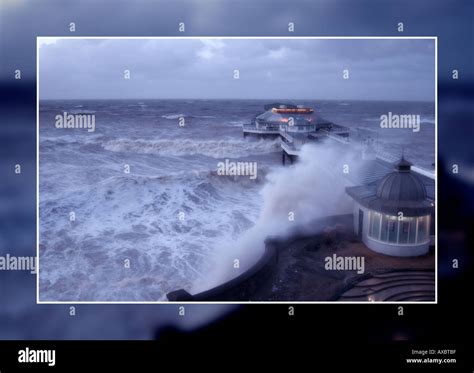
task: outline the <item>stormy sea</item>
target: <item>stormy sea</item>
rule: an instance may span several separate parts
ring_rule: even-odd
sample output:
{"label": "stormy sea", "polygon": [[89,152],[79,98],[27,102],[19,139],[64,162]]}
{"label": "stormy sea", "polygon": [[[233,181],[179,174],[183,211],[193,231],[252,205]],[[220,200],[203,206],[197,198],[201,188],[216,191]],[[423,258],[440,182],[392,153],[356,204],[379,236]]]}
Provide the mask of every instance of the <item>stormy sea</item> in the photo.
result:
{"label": "stormy sea", "polygon": [[[281,166],[281,149],[278,139],[242,138],[242,125],[264,111],[263,106],[270,101],[252,100],[49,100],[40,102],[39,174],[40,254],[40,301],[165,301],[167,293],[176,289],[201,290],[195,284],[207,282],[219,263],[215,258],[232,243],[236,242],[257,224],[266,203],[273,198],[267,184],[280,180],[271,176],[290,168]],[[379,149],[394,157],[404,156],[418,166],[431,170],[435,159],[435,127],[434,104],[421,102],[315,101],[293,101],[298,104],[313,107],[321,117],[374,138]],[[218,163],[226,159],[258,163],[258,173],[255,180],[245,177],[222,177],[217,174]],[[415,132],[410,129],[380,129],[380,116],[389,113],[420,114],[420,131]],[[91,133],[85,129],[59,129],[55,127],[55,116],[64,114],[95,114],[95,130]]]}

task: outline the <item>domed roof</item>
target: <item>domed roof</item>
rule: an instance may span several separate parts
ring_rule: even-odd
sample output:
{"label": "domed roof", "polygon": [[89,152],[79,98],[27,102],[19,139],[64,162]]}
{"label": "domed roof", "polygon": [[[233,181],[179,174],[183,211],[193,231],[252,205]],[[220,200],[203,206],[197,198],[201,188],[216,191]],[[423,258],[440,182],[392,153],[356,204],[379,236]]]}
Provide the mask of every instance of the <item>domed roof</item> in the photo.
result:
{"label": "domed roof", "polygon": [[407,161],[403,158],[395,165],[395,171],[388,174],[382,179],[378,183],[376,191],[376,196],[383,200],[390,201],[407,201],[424,200],[427,196],[427,191],[420,177],[411,172],[411,163]]}
{"label": "domed roof", "polygon": [[[427,188],[424,186],[429,184],[425,178],[411,171],[411,163],[407,161],[403,158],[395,165],[395,170],[387,174],[380,179],[378,183],[371,183],[357,186],[347,187],[346,192],[358,203],[365,208],[385,214],[396,216],[401,212],[405,216],[409,217],[426,215],[434,212],[434,198],[430,197]],[[367,162],[378,162],[377,161],[364,161]]]}

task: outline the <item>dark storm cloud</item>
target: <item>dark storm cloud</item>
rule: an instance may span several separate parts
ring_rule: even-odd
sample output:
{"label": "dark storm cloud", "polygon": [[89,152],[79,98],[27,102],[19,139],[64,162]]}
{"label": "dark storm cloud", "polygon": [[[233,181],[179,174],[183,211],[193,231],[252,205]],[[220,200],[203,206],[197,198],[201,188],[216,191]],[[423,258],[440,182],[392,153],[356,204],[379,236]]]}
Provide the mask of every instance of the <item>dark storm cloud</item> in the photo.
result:
{"label": "dark storm cloud", "polygon": [[[41,99],[54,98],[274,98],[343,99],[434,100],[434,72],[435,60],[433,40],[375,40],[235,39],[40,39],[40,95]],[[343,79],[343,69],[348,69],[351,77],[347,80]],[[124,70],[130,70],[131,80],[124,79]],[[234,79],[234,72],[239,69],[240,79]]]}
{"label": "dark storm cloud", "polygon": [[[472,20],[474,3],[463,0],[384,0],[295,0],[291,1],[271,0],[242,0],[232,1],[210,0],[111,0],[102,1],[90,0],[44,0],[40,2],[30,2],[23,0],[4,0],[0,6],[0,80],[12,80],[14,69],[21,68],[26,79],[34,79],[35,69],[35,39],[37,35],[133,36],[178,35],[178,22],[186,22],[186,35],[264,35],[269,36],[288,35],[287,25],[290,21],[295,23],[295,35],[343,36],[347,35],[384,36],[400,36],[396,28],[397,22],[404,22],[405,28],[403,35],[438,35],[442,55],[439,62],[440,80],[449,80],[452,68],[460,69],[462,79],[473,78],[473,54],[466,51],[466,46],[472,46],[474,32]],[[68,29],[69,22],[75,22],[77,27],[75,34],[71,34]]]}

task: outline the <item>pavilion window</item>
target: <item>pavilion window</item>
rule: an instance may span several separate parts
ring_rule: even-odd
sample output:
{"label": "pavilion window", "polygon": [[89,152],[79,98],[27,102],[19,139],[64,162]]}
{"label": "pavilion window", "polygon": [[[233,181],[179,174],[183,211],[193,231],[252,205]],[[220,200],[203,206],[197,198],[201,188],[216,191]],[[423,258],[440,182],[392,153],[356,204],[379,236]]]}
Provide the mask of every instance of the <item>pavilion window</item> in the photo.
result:
{"label": "pavilion window", "polygon": [[381,215],[382,216],[380,213],[371,211],[373,212],[370,212],[370,223],[369,236],[376,239],[380,239]]}
{"label": "pavilion window", "polygon": [[416,232],[417,226],[416,222],[417,218],[412,218],[411,220],[408,238],[408,243],[411,244],[415,244],[416,242]]}
{"label": "pavilion window", "polygon": [[404,218],[403,220],[399,222],[399,232],[398,243],[401,244],[407,244],[409,241],[410,228],[413,222],[413,218]]}
{"label": "pavilion window", "polygon": [[389,222],[388,215],[383,215],[382,218],[382,223],[380,239],[382,241],[387,241],[388,239],[388,228]]}
{"label": "pavilion window", "polygon": [[430,220],[430,216],[414,217],[405,217],[399,221],[397,216],[384,215],[377,212],[371,211],[369,217],[369,236],[380,241],[398,244],[416,244],[426,242],[429,236]]}
{"label": "pavilion window", "polygon": [[428,236],[429,228],[429,216],[420,216],[422,217],[418,217],[418,232],[417,243],[422,243],[426,241],[428,239],[429,235]]}
{"label": "pavilion window", "polygon": [[391,243],[395,243],[397,242],[398,230],[398,220],[394,217],[390,217],[388,223],[388,241]]}

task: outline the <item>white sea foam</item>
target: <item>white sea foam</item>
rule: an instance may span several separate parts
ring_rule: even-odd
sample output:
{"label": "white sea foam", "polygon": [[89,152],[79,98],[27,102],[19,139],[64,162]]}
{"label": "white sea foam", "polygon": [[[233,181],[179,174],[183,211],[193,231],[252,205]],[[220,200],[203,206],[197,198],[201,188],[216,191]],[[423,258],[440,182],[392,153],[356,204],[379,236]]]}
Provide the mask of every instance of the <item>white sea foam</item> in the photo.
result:
{"label": "white sea foam", "polygon": [[176,114],[172,113],[174,114],[168,114],[160,116],[163,117],[161,118],[172,120],[182,118],[182,117],[187,118],[191,117],[192,118],[196,118],[209,119],[216,118],[215,116],[209,115],[189,115],[178,113],[180,114]]}
{"label": "white sea foam", "polygon": [[179,156],[194,155],[198,154],[218,159],[226,157],[233,158],[276,152],[280,150],[279,140],[265,140],[255,141],[235,140],[203,140],[181,139],[144,140],[116,139],[115,140],[105,141],[102,145],[105,150],[116,152],[124,152],[144,154],[153,154],[167,156]]}
{"label": "white sea foam", "polygon": [[95,110],[91,110],[81,109],[80,107],[76,106],[77,109],[69,109],[68,112],[72,114],[93,114],[97,112]]}
{"label": "white sea foam", "polygon": [[171,120],[176,119],[178,119],[182,117],[186,117],[185,116],[184,114],[169,114],[165,115],[162,115],[162,118]]}
{"label": "white sea foam", "polygon": [[[213,250],[218,249],[213,243],[223,238],[234,240],[253,224],[257,217],[259,195],[256,191],[257,184],[243,189],[241,182],[217,176],[216,172],[181,172],[172,175],[162,176],[114,176],[97,183],[74,189],[68,188],[69,195],[60,194],[41,200],[40,209],[43,233],[40,244],[45,247],[42,254],[41,293],[44,300],[164,300],[167,292],[180,288],[190,288],[195,280],[205,276],[211,269]],[[76,221],[71,224],[67,218],[70,211],[75,211]],[[124,259],[130,260],[130,269],[124,269]],[[185,213],[183,221],[179,219],[180,211]]]}
{"label": "white sea foam", "polygon": [[246,121],[230,121],[229,124],[230,127],[243,127],[241,126],[245,124],[249,122]]}

